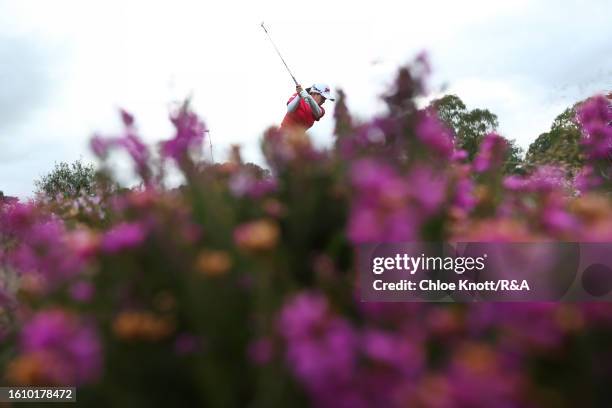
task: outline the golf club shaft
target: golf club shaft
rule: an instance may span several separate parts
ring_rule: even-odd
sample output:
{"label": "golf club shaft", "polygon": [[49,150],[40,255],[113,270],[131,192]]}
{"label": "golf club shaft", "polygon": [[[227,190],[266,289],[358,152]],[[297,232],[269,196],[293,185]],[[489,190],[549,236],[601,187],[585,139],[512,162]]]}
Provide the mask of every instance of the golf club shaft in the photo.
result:
{"label": "golf club shaft", "polygon": [[298,83],[288,66],[285,61],[277,47],[272,39],[264,25],[262,21],[261,26],[265,32],[276,51],[287,70],[297,87]]}

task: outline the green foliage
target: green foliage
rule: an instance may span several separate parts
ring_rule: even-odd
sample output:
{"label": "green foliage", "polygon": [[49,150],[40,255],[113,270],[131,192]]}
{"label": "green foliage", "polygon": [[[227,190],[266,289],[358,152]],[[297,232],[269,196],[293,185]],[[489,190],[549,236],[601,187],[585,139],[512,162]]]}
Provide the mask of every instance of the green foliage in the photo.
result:
{"label": "green foliage", "polygon": [[46,175],[35,181],[36,193],[40,194],[52,199],[59,195],[63,198],[76,197],[82,195],[90,195],[94,193],[96,182],[96,171],[93,165],[84,163],[79,159],[71,164],[64,162],[56,163],[54,169]]}
{"label": "green foliage", "polygon": [[[456,145],[467,152],[469,160],[472,161],[477,153],[481,142],[484,136],[488,133],[496,131],[499,125],[497,116],[487,109],[478,109],[469,110],[461,99],[455,95],[446,95],[441,98],[432,101],[430,105],[436,110],[440,119],[449,127],[454,131]],[[505,173],[520,173],[522,166],[522,149],[516,145],[515,140],[509,140],[510,147],[508,157],[504,166]]]}
{"label": "green foliage", "polygon": [[574,172],[584,164],[584,158],[581,152],[579,142],[581,135],[580,130],[575,122],[576,110],[578,103],[566,109],[559,115],[554,120],[549,131],[541,134],[530,146],[527,152],[526,159],[527,168],[532,168],[539,165],[547,164],[565,167],[570,173]]}
{"label": "green foliage", "polygon": [[439,99],[432,101],[431,105],[437,110],[439,118],[443,121],[457,132],[462,125],[463,117],[467,111],[467,107],[459,97],[455,95],[446,95]]}
{"label": "green foliage", "polygon": [[497,130],[498,124],[498,120],[495,114],[486,109],[478,109],[468,110],[466,106],[458,96],[454,95],[445,95],[442,98],[432,101],[431,105],[436,109],[441,120],[448,126],[454,130],[457,146],[467,151],[469,159],[472,160],[478,151],[479,146],[482,139],[486,134]]}
{"label": "green foliage", "polygon": [[504,174],[523,174],[525,173],[523,157],[523,149],[517,145],[515,140],[511,139],[512,140],[508,140],[509,146],[508,155],[504,164],[503,170]]}

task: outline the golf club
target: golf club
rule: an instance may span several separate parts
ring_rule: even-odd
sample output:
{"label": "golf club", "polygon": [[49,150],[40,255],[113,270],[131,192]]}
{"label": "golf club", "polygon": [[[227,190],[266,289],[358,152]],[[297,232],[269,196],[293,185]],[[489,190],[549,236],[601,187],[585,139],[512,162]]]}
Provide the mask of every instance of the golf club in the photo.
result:
{"label": "golf club", "polygon": [[264,25],[264,21],[263,23],[262,21],[261,26],[265,32],[276,51],[279,56],[281,59],[284,65],[291,76],[296,86],[299,85],[297,80],[295,78],[285,61],[281,54]]}

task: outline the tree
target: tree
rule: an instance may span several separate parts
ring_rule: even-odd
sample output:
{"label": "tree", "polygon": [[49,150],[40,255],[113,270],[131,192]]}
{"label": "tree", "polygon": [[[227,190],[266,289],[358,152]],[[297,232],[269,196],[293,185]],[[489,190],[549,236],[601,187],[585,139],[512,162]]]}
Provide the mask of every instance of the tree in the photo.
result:
{"label": "tree", "polygon": [[438,113],[439,118],[454,131],[456,139],[457,146],[467,151],[469,159],[472,160],[478,151],[479,146],[482,139],[486,134],[497,130],[498,124],[497,116],[493,113],[486,109],[478,109],[468,110],[466,106],[458,96],[454,95],[446,95],[439,99],[432,101],[431,105],[435,108]]}
{"label": "tree", "polygon": [[579,141],[581,137],[581,132],[575,120],[577,104],[567,108],[559,115],[554,120],[549,131],[539,135],[537,139],[530,145],[526,155],[526,163],[527,167],[532,168],[538,165],[549,164],[561,166],[566,168],[568,172],[573,173],[584,164],[584,158],[581,152]]}
{"label": "tree", "polygon": [[[439,118],[450,128],[454,131],[456,145],[468,153],[468,158],[471,162],[477,153],[481,142],[484,136],[488,133],[496,131],[499,125],[497,116],[487,109],[478,109],[469,110],[461,99],[456,95],[446,95],[441,98],[435,100],[431,102],[430,106],[436,110]],[[507,173],[515,173],[521,171],[522,161],[522,149],[516,145],[514,140],[508,140],[510,147],[507,159],[504,168]]]}
{"label": "tree", "polygon": [[54,169],[48,174],[35,181],[36,193],[44,195],[52,199],[60,195],[65,198],[73,198],[83,194],[90,195],[94,193],[96,182],[96,170],[92,164],[84,164],[80,159],[70,164],[64,162],[56,163]]}
{"label": "tree", "polygon": [[523,156],[523,149],[517,145],[515,140],[511,139],[508,140],[509,146],[508,154],[506,160],[504,164],[504,174],[524,174],[525,172]]}

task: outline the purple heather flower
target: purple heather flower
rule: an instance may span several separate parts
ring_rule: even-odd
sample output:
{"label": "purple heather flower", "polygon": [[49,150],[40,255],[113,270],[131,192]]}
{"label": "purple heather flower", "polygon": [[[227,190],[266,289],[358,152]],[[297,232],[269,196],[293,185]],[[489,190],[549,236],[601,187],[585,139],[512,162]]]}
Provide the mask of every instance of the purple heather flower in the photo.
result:
{"label": "purple heather flower", "polygon": [[504,187],[509,190],[523,192],[551,192],[566,189],[570,189],[572,183],[566,179],[564,170],[560,168],[553,166],[544,165],[537,168],[535,170],[532,174],[523,177],[514,175],[506,177],[503,182]]}
{"label": "purple heather flower", "polygon": [[139,246],[146,239],[146,232],[143,226],[138,223],[130,223],[126,222],[117,225],[108,230],[103,236],[101,244],[101,249],[108,253],[113,253]]}
{"label": "purple heather flower", "polygon": [[358,147],[365,147],[385,143],[389,137],[401,134],[401,124],[397,119],[388,117],[377,117],[368,122],[358,127],[355,133],[355,137]]}
{"label": "purple heather flower", "polygon": [[563,203],[553,197],[548,197],[547,202],[542,210],[540,218],[543,226],[548,230],[554,233],[567,232],[574,230],[579,226],[578,219],[563,208]]}
{"label": "purple heather flower", "polygon": [[120,113],[123,124],[128,128],[132,127],[134,123],[134,118],[132,114],[123,109],[120,109]]}
{"label": "purple heather flower", "polygon": [[148,179],[150,171],[148,167],[148,163],[150,155],[148,148],[134,132],[133,124],[134,122],[133,116],[124,110],[120,110],[121,117],[126,129],[126,136],[110,138],[104,138],[98,135],[94,135],[90,141],[90,147],[96,156],[103,159],[107,156],[110,149],[118,146],[124,148],[132,158],[136,166],[136,170],[143,179]]}
{"label": "purple heather flower", "polygon": [[287,350],[287,359],[292,370],[297,378],[309,389],[315,393],[319,392],[335,384],[346,384],[351,378],[356,365],[356,353],[357,339],[354,331],[345,320],[336,317],[331,319],[319,330],[311,332],[308,337],[295,339],[288,339]]}
{"label": "purple heather flower", "polygon": [[161,148],[162,155],[167,158],[171,158],[177,161],[181,161],[188,153],[192,149],[201,147],[206,129],[204,124],[195,113],[191,112],[188,108],[182,107],[179,111],[171,116],[171,120],[176,130],[174,138],[162,143]]}
{"label": "purple heather flower", "polygon": [[[306,390],[314,405],[319,406],[363,407],[374,406],[395,406],[398,391],[415,380],[424,365],[424,355],[420,346],[421,336],[417,340],[407,332],[399,333],[366,327],[362,334],[346,320],[332,312],[325,297],[319,293],[305,292],[292,297],[282,308],[279,320],[279,330],[286,343],[286,357],[288,366],[298,381]],[[419,316],[410,312],[412,306],[401,304],[368,304],[363,307],[384,307],[387,312],[392,306],[397,308],[397,315],[392,317],[393,313],[381,313],[381,317],[405,321]]]}
{"label": "purple heather flower", "polygon": [[3,233],[10,234],[18,234],[28,229],[33,224],[36,222],[37,216],[36,206],[32,203],[17,203],[14,205],[2,207],[1,217]]}
{"label": "purple heather flower", "polygon": [[520,176],[512,175],[511,175],[504,178],[503,182],[503,186],[508,190],[515,191],[520,191],[526,188],[527,182],[525,178]]}
{"label": "purple heather flower", "polygon": [[15,246],[8,251],[6,257],[9,264],[19,272],[24,273],[34,273],[40,275],[44,282],[46,288],[51,288],[74,276],[78,275],[84,268],[86,259],[73,251],[66,238],[68,234],[63,222],[55,217],[42,217],[30,219],[26,223],[22,223],[24,219],[18,219],[25,213],[21,213],[17,218],[9,217],[9,221],[15,229],[13,230],[17,240]]}
{"label": "purple heather flower", "polygon": [[441,205],[445,198],[447,187],[447,182],[443,175],[438,174],[429,167],[417,165],[404,177],[410,182],[410,188],[414,201],[418,203],[424,215],[428,216],[434,214],[439,211]]}
{"label": "purple heather flower", "polygon": [[479,151],[473,162],[473,168],[475,172],[482,173],[492,170],[498,169],[502,164],[509,147],[507,141],[501,136],[495,133],[489,133],[484,138],[481,143]]}
{"label": "purple heather flower", "polygon": [[546,226],[552,230],[557,231],[566,231],[571,229],[575,227],[577,223],[574,217],[565,211],[558,209],[553,209],[545,211],[543,217],[543,221]]}
{"label": "purple heather flower", "polygon": [[317,293],[304,292],[294,297],[284,306],[279,319],[279,330],[284,337],[289,338],[303,337],[308,335],[313,329],[318,324],[325,319],[328,310],[328,304],[325,297]]}
{"label": "purple heather flower", "polygon": [[124,148],[132,158],[136,166],[137,171],[145,180],[148,176],[149,171],[148,167],[148,163],[150,155],[148,148],[135,134],[129,133],[125,137],[118,139],[116,143]]}
{"label": "purple heather flower", "polygon": [[569,188],[570,184],[565,176],[565,172],[563,169],[553,166],[540,166],[528,177],[530,191],[550,192]]}
{"label": "purple heather flower", "polygon": [[474,206],[476,202],[474,195],[474,183],[469,174],[470,173],[460,174],[458,179],[455,185],[455,195],[453,199],[453,205],[461,209],[466,211],[470,211]]}
{"label": "purple heather flower", "polygon": [[357,204],[353,206],[348,227],[348,235],[352,242],[357,243],[386,242],[394,242],[409,241],[417,238],[418,227],[421,221],[416,211],[410,208],[404,208],[396,210],[392,212],[382,214],[378,211],[370,206]]}
{"label": "purple heather flower", "polygon": [[453,141],[452,134],[440,120],[433,116],[424,112],[421,112],[421,116],[415,130],[418,138],[422,142],[432,150],[445,158],[450,158],[453,152]]}
{"label": "purple heather flower", "polygon": [[346,321],[331,314],[325,297],[317,293],[301,293],[290,300],[282,309],[279,321],[279,330],[287,342],[287,358],[295,375],[307,388],[316,393],[329,386],[333,383],[342,383],[349,379],[354,369],[356,340],[354,331]]}
{"label": "purple heather flower", "polygon": [[576,175],[573,182],[574,187],[578,190],[579,193],[584,193],[588,191],[601,185],[603,181],[600,177],[596,175],[594,170],[592,166],[586,164]]}
{"label": "purple heather flower", "polygon": [[395,118],[381,117],[377,117],[364,124],[357,126],[353,132],[344,136],[337,141],[337,147],[340,154],[344,159],[351,159],[360,151],[373,147],[382,147],[395,135],[401,134],[401,127],[399,122]]}
{"label": "purple heather flower", "polygon": [[365,355],[374,362],[383,364],[396,369],[400,372],[406,375],[413,375],[419,372],[424,362],[424,356],[419,346],[413,343],[410,339],[403,337],[399,334],[377,330],[368,330],[362,336],[362,348]]}
{"label": "purple heather flower", "polygon": [[601,96],[597,96],[588,100],[579,107],[577,114],[577,119],[582,128],[583,137],[581,141],[586,153],[587,157],[594,160],[601,159],[608,159],[612,153],[612,127],[610,124],[612,121],[612,111],[605,97]]}
{"label": "purple heather flower", "polygon": [[369,159],[364,159],[354,163],[351,170],[351,180],[354,187],[361,193],[365,195],[379,195],[392,188],[399,194],[407,194],[407,186],[403,185],[403,182],[396,173],[392,166]]}
{"label": "purple heather flower", "polygon": [[113,144],[109,140],[102,137],[103,136],[95,135],[90,139],[90,147],[94,154],[99,158],[104,158],[108,155],[108,151],[111,144]]}
{"label": "purple heather flower", "polygon": [[259,179],[249,172],[249,171],[237,171],[230,179],[229,184],[230,191],[237,197],[247,197],[255,199],[260,198],[273,191],[277,188],[277,183],[275,179],[269,178]]}
{"label": "purple heather flower", "polygon": [[61,378],[50,379],[60,384],[71,385],[85,384],[94,381],[99,377],[102,367],[102,348],[96,331],[94,327],[84,322],[74,314],[58,309],[40,311],[23,327],[20,337],[20,348],[23,353],[45,352],[55,356],[54,362],[62,366],[50,371],[56,373],[61,373]]}
{"label": "purple heather flower", "polygon": [[248,192],[252,186],[256,181],[255,177],[247,171],[239,171],[232,175],[229,181],[228,185],[230,190],[234,196],[241,197],[246,196]]}
{"label": "purple heather flower", "polygon": [[463,149],[458,149],[460,150],[455,150],[452,155],[451,160],[456,161],[463,161],[467,159],[468,157],[468,153],[467,151]]}
{"label": "purple heather flower", "polygon": [[352,242],[361,243],[379,241],[395,242],[400,241],[407,241],[418,238],[419,229],[425,218],[438,212],[446,196],[447,185],[445,177],[424,166],[415,166],[405,175],[398,174],[394,168],[387,164],[368,159],[364,159],[354,163],[351,172],[351,179],[356,195],[352,207],[348,227],[348,235]]}

